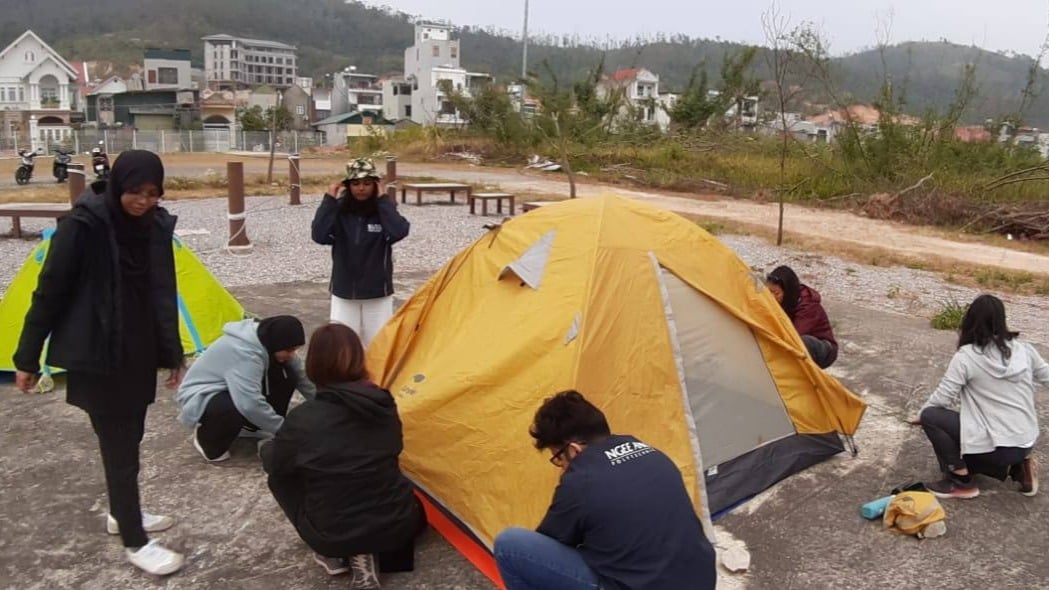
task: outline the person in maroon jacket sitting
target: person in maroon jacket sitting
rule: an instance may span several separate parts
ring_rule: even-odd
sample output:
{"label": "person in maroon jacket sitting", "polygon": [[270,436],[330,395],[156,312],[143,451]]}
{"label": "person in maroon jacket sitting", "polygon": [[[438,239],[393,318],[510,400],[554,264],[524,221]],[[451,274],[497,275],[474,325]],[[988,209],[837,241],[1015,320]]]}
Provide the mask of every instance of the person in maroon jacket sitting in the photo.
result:
{"label": "person in maroon jacket sitting", "polygon": [[820,368],[825,369],[832,365],[837,358],[838,348],[828,316],[821,303],[821,297],[815,289],[801,283],[796,273],[789,266],[778,266],[767,276],[766,284],[788,316],[804,342],[811,358]]}

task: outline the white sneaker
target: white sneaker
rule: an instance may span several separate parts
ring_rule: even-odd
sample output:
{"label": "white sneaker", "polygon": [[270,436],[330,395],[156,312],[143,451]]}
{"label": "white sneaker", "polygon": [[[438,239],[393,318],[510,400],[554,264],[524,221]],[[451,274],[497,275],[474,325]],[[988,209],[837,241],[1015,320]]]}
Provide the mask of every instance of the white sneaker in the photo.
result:
{"label": "white sneaker", "polygon": [[373,590],[381,588],[376,569],[376,562],[374,554],[360,554],[350,557],[350,569],[352,573],[350,588],[357,590]]}
{"label": "white sneaker", "polygon": [[213,459],[208,457],[199,443],[197,436],[197,430],[199,430],[199,424],[194,430],[192,441],[193,446],[206,461],[213,463],[221,462],[230,459],[230,455],[228,451],[225,452],[221,455]]}
{"label": "white sneaker", "polygon": [[135,551],[126,548],[126,553],[131,563],[141,569],[151,574],[161,576],[171,574],[181,569],[185,559],[181,554],[168,549],[154,540]]}
{"label": "white sneaker", "polygon": [[[155,515],[143,512],[142,515],[142,522],[144,531],[150,533],[163,531],[172,527],[175,522],[173,518],[168,516]],[[107,514],[106,531],[113,536],[119,534],[119,526],[116,520],[112,516]]]}

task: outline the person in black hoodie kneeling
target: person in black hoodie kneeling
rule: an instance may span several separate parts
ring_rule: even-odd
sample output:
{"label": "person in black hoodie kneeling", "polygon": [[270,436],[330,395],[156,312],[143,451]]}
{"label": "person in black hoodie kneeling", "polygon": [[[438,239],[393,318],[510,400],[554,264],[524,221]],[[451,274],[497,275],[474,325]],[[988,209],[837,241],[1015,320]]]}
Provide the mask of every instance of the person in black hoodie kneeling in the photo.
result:
{"label": "person in black hoodie kneeling", "polygon": [[411,571],[414,566],[414,539],[426,526],[425,515],[408,479],[400,472],[398,458],[403,448],[402,427],[392,395],[371,382],[364,364],[364,348],[357,334],[347,326],[332,323],[315,330],[309,342],[306,364],[307,377],[317,386],[317,397],[292,409],[274,439],[259,450],[273,495],[306,544],[316,553],[315,559],[332,576],[352,570],[351,588],[380,588],[375,563],[382,572]]}

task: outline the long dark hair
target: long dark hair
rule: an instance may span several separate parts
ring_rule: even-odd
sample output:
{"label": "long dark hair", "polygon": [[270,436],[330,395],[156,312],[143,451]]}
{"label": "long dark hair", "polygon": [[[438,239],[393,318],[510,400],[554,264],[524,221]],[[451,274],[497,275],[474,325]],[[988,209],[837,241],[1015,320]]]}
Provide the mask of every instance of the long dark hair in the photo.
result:
{"label": "long dark hair", "polygon": [[778,285],[783,291],[783,295],[781,306],[787,314],[789,318],[793,320],[800,301],[801,291],[801,283],[796,273],[788,266],[783,265],[774,269],[766,278],[767,282]]}
{"label": "long dark hair", "polygon": [[958,348],[969,344],[981,349],[993,343],[1001,353],[1003,359],[1008,360],[1011,354],[1008,342],[1019,336],[1019,332],[1010,331],[1007,326],[1005,308],[1003,302],[993,295],[985,294],[979,296],[970,304],[962,321],[959,331]]}

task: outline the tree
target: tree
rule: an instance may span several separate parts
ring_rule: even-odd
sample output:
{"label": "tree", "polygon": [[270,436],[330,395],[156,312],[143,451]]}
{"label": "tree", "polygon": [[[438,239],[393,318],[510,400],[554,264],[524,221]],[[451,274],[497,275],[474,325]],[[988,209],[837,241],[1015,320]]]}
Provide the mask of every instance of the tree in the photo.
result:
{"label": "tree", "polygon": [[261,106],[255,105],[251,107],[243,107],[237,109],[237,118],[240,128],[245,131],[269,131],[271,124],[271,117],[267,117]]}
{"label": "tree", "polygon": [[749,75],[758,52],[758,47],[747,47],[737,52],[726,52],[723,58],[720,72],[721,85],[717,92],[710,92],[706,65],[702,62],[695,67],[685,91],[674,106],[668,111],[674,124],[686,130],[704,129],[713,121],[718,120],[735,105],[733,123],[736,128],[740,128],[745,98],[759,94],[761,81]]}
{"label": "tree", "polygon": [[537,98],[541,105],[541,111],[534,121],[537,132],[546,142],[557,150],[560,164],[568,177],[570,188],[570,199],[577,196],[575,172],[572,166],[572,147],[578,144],[589,145],[610,133],[615,119],[623,105],[624,90],[612,85],[601,91],[598,87],[603,77],[604,59],[586,77],[567,87],[561,84],[556,73],[545,59],[542,64],[551,81],[545,83],[534,76],[529,82],[530,94]]}

